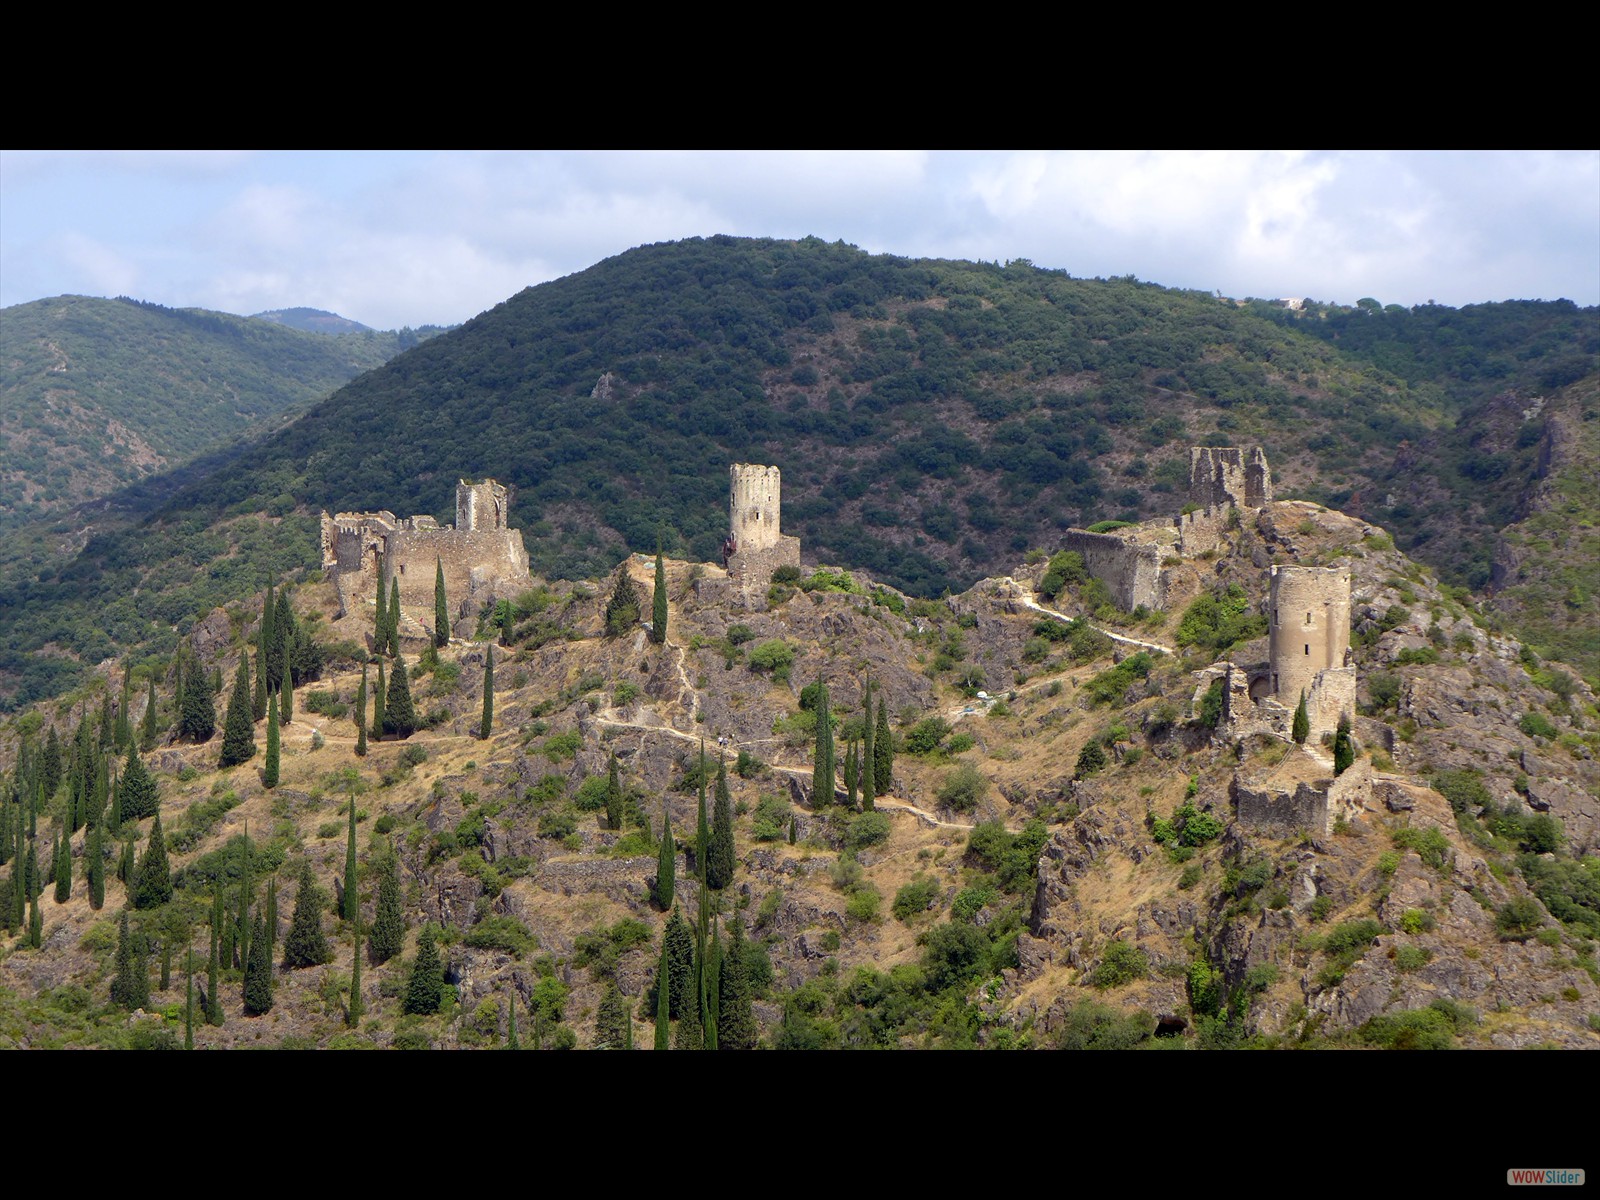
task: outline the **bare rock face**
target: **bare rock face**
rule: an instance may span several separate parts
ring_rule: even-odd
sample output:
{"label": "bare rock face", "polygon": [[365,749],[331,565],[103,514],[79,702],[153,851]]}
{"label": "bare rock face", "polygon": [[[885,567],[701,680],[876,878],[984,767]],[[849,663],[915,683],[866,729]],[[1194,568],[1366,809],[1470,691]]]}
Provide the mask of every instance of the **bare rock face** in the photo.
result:
{"label": "bare rock face", "polygon": [[208,662],[216,658],[230,644],[232,631],[231,622],[226,611],[219,607],[214,609],[197,624],[190,636],[191,645],[196,655],[200,660]]}

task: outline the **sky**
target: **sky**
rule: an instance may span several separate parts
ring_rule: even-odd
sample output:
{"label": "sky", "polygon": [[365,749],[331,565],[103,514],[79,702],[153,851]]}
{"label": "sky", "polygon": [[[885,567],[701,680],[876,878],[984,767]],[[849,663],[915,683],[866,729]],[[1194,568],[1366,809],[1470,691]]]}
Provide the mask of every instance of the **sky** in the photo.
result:
{"label": "sky", "polygon": [[0,151],[0,307],[72,292],[247,314],[295,305],[329,310],[376,328],[460,323],[516,293],[643,244],[716,234],[843,241],[874,253],[1005,262],[1020,258],[1081,277],[1122,276],[1236,297],[1302,297],[1347,304],[1366,297],[1403,305],[1563,298],[1600,305],[1600,151],[544,151],[540,152],[48,151]]}

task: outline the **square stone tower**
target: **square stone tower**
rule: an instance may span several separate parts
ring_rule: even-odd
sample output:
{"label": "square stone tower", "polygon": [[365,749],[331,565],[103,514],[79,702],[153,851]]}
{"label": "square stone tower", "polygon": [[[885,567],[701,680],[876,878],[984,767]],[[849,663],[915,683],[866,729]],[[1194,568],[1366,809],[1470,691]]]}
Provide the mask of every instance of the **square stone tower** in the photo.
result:
{"label": "square stone tower", "polygon": [[463,479],[458,482],[456,502],[456,529],[463,532],[478,530],[505,530],[507,526],[508,493],[506,488],[490,478],[475,484]]}
{"label": "square stone tower", "polygon": [[1272,501],[1271,475],[1264,449],[1258,446],[1249,448],[1231,447],[1191,447],[1189,501],[1203,509],[1224,507],[1259,508]]}

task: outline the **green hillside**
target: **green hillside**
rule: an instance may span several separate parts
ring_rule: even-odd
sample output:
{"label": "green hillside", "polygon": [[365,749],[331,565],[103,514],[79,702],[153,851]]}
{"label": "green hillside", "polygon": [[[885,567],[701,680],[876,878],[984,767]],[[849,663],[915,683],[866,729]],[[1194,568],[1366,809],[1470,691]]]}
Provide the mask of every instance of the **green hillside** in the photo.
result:
{"label": "green hillside", "polygon": [[493,475],[517,489],[511,520],[525,529],[536,572],[571,579],[603,574],[626,551],[656,544],[683,558],[714,559],[726,528],[726,464],[747,459],[783,468],[785,530],[801,537],[807,558],[863,569],[916,595],[930,596],[1009,569],[1026,548],[1053,545],[1068,525],[1170,512],[1181,505],[1190,444],[1264,444],[1282,495],[1299,495],[1369,514],[1457,583],[1486,581],[1499,530],[1540,480],[1542,424],[1508,430],[1508,443],[1474,444],[1476,412],[1548,377],[1592,367],[1597,313],[1567,304],[1523,304],[1416,310],[1406,319],[1373,304],[1295,312],[1123,279],[1083,280],[1018,261],[1005,265],[874,257],[847,245],[715,238],[637,248],[576,275],[526,291],[354,381],[295,422],[225,459],[138,530],[93,537],[73,561],[9,571],[0,592],[0,704],[50,693],[81,667],[129,646],[162,652],[196,614],[289,572],[316,568],[316,511],[376,507],[449,519],[457,477]]}
{"label": "green hillside", "polygon": [[293,329],[284,324],[195,309],[173,309],[130,300],[64,296],[11,307],[0,313],[0,530],[47,517],[224,446],[311,403],[396,354],[417,338],[370,332],[331,338]]}

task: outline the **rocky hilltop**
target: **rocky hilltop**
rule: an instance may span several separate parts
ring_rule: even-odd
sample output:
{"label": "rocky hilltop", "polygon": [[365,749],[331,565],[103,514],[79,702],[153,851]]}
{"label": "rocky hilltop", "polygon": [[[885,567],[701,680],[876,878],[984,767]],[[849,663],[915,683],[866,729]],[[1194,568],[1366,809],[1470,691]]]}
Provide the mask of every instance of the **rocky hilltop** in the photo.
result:
{"label": "rocky hilltop", "polygon": [[[588,1046],[652,1043],[660,963],[673,962],[700,910],[697,822],[702,793],[713,817],[723,763],[735,849],[732,881],[707,898],[717,974],[743,977],[747,1010],[762,1044],[798,1047],[1438,1046],[1600,1048],[1600,764],[1600,710],[1584,682],[1499,633],[1483,609],[1398,552],[1384,529],[1312,503],[1256,496],[1134,526],[1081,533],[1156,549],[1161,605],[1121,609],[1115,587],[1077,552],[1040,553],[955,597],[916,601],[856,570],[778,567],[760,596],[716,564],[664,560],[665,643],[653,641],[654,559],[630,556],[608,580],[532,585],[482,609],[478,635],[433,650],[426,615],[407,610],[401,648],[420,729],[356,755],[362,663],[383,641],[372,603],[343,606],[332,581],[293,590],[297,626],[323,650],[295,691],[276,787],[265,786],[260,758],[219,770],[222,729],[200,745],[162,732],[145,759],[156,780],[174,888],[170,902],[130,912],[132,944],[146,939],[153,992],[136,1013],[110,1001],[127,890],[115,877],[118,838],[107,836],[105,907],[92,908],[83,881],[91,829],[64,835],[70,782],[36,814],[39,863],[67,836],[74,880],[65,900],[42,889],[37,949],[20,923],[0,961],[0,1038],[17,1045],[143,1045],[182,1040],[186,949],[203,977],[215,896],[230,914],[249,879],[254,913],[277,888],[276,949],[290,934],[301,874],[342,904],[351,803],[363,930],[372,938],[392,851],[406,929],[402,952],[378,964],[365,951],[354,990],[355,923],[325,915],[330,961],[274,968],[271,1010],[246,1016],[244,969],[220,968],[220,1024],[196,1026],[197,1046]],[[1347,650],[1330,668],[1355,682],[1300,741],[1294,698],[1271,697],[1273,568],[1335,568],[1348,582]],[[70,748],[74,726],[124,703],[137,730],[145,701],[108,662],[91,690],[5,727],[6,811],[18,847],[28,765],[53,728]],[[260,601],[202,621],[187,649],[203,671],[229,680],[258,637]],[[894,752],[870,813],[852,784],[869,696]],[[438,1012],[410,1013],[413,978],[435,942],[447,985]],[[666,816],[676,837],[674,907],[662,911],[660,838]],[[825,710],[840,771],[819,796],[813,769]],[[143,862],[154,824],[143,818],[114,830]],[[490,736],[479,733],[488,654],[495,655]],[[693,1019],[675,1019],[672,1040],[694,1045]],[[158,728],[172,719],[164,682],[156,693]]]}

